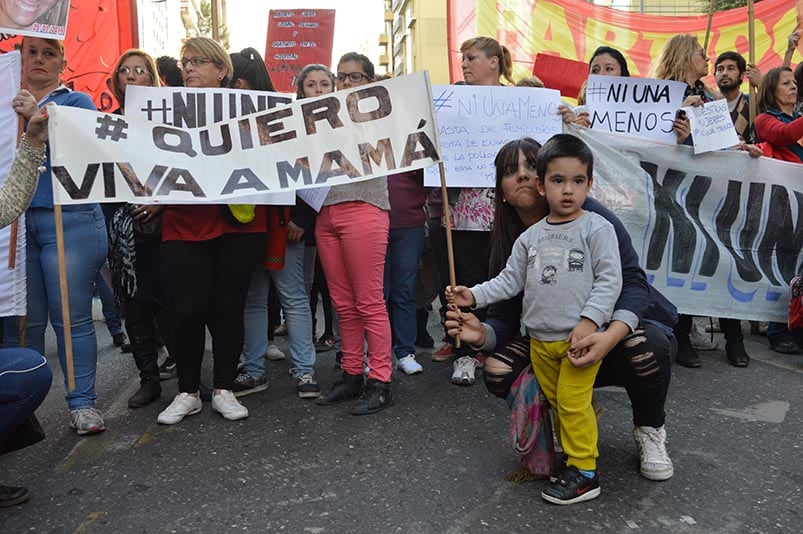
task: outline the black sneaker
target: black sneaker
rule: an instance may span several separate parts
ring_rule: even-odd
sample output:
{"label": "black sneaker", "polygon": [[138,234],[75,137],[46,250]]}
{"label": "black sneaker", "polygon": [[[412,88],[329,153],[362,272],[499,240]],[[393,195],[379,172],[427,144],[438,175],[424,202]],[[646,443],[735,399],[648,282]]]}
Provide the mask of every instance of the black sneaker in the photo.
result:
{"label": "black sneaker", "polygon": [[177,376],[177,369],[176,364],[172,357],[168,356],[163,363],[159,368],[159,376],[160,380],[168,380],[173,378]]}
{"label": "black sneaker", "polygon": [[319,396],[315,403],[319,405],[330,405],[353,399],[357,399],[360,395],[363,389],[364,381],[364,375],[350,375],[344,371],[340,379],[336,380],[331,390]]}
{"label": "black sneaker", "polygon": [[310,373],[305,373],[299,377],[296,387],[297,394],[299,398],[318,398],[321,394],[321,389],[314,376]]}
{"label": "black sneaker", "polygon": [[554,504],[565,505],[581,502],[593,499],[599,496],[600,492],[599,478],[596,472],[593,478],[584,477],[575,466],[568,466],[559,473],[556,482],[551,482],[547,489],[541,493],[542,498],[547,501]]}
{"label": "black sneaker", "polygon": [[232,389],[236,397],[240,397],[266,390],[267,388],[267,379],[265,375],[258,377],[254,377],[247,373],[240,373],[235,379]]}
{"label": "black sneaker", "polygon": [[26,488],[22,487],[6,486],[0,485],[0,507],[9,507],[18,505],[29,500],[30,498],[30,493]]}
{"label": "black sneaker", "polygon": [[392,405],[393,404],[391,388],[391,384],[372,379],[368,379],[362,394],[350,413],[353,415],[366,415],[378,412]]}
{"label": "black sneaker", "polygon": [[122,346],[127,342],[127,338],[125,333],[121,332],[117,334],[114,334],[112,337],[113,344],[118,347]]}

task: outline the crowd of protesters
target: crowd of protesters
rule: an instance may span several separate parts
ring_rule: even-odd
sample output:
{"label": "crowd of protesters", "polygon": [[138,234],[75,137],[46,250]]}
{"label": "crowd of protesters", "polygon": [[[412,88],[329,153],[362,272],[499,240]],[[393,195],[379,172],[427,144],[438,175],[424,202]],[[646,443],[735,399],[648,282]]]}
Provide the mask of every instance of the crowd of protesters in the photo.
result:
{"label": "crowd of protesters", "polygon": [[[47,103],[95,109],[89,96],[66,87],[60,78],[67,64],[63,42],[26,36],[21,44],[23,90],[13,98],[13,110],[28,124],[9,179],[0,196],[4,225],[26,207],[27,321],[5,318],[0,365],[0,445],[31,415],[50,386],[50,371],[43,359],[47,322],[55,329],[59,362],[64,372],[69,425],[80,436],[104,431],[104,416],[95,407],[97,344],[91,310],[94,288],[108,281],[121,308],[106,315],[111,330],[114,316],[124,316],[126,333],[111,331],[115,344],[133,353],[141,385],[127,402],[132,410],[161,402],[158,423],[171,426],[203,410],[203,399],[226,420],[240,420],[250,415],[240,398],[267,389],[266,359],[285,358],[271,340],[283,330],[289,337],[291,371],[298,397],[326,406],[349,401],[352,415],[373,414],[393,405],[393,371],[414,375],[423,371],[415,346],[435,348],[426,326],[429,305],[436,296],[421,289],[417,273],[426,271],[440,289],[449,282],[443,211],[449,205],[457,289],[439,292],[445,336],[431,361],[453,363],[453,384],[474,385],[478,368],[490,393],[509,401],[514,412],[543,407],[540,423],[550,428],[547,406],[552,408],[557,440],[566,455],[552,458],[529,474],[551,476],[544,499],[561,505],[591,499],[600,494],[596,424],[591,399],[592,387],[621,385],[630,397],[641,474],[649,480],[667,480],[675,471],[666,447],[665,407],[673,362],[699,368],[704,340],[696,339],[691,316],[677,315],[675,306],[649,284],[626,229],[613,213],[587,194],[593,179],[593,154],[579,138],[562,134],[543,146],[529,138],[508,142],[497,152],[494,188],[449,188],[447,196],[423,186],[423,171],[405,172],[330,188],[318,212],[297,195],[295,206],[83,204],[62,209],[74,383],[68,384],[49,152],[43,151]],[[799,36],[791,34],[785,64],[763,75],[735,51],[721,51],[712,66],[717,88],[708,87],[709,57],[694,35],[678,35],[667,42],[651,76],[687,83],[684,107],[725,98],[744,151],[803,164],[802,67],[788,67]],[[252,47],[230,54],[214,40],[200,36],[186,40],[177,59],[130,49],[118,57],[109,82],[122,114],[128,85],[275,91],[263,58]],[[461,44],[463,81],[466,85],[543,87],[537,78],[513,80],[511,53],[491,37],[475,37]],[[334,68],[308,64],[296,78],[298,100],[378,81],[372,62],[354,51],[341,57]],[[569,273],[544,269],[552,251],[537,232],[568,233],[579,242],[609,239],[616,252],[592,242],[587,249],[569,251]],[[738,367],[749,365],[740,320],[719,318],[728,363]],[[615,48],[601,47],[590,56],[589,73],[629,77],[627,58]],[[550,293],[587,265],[582,288],[569,281],[576,303],[560,302],[565,318],[535,296]],[[315,376],[316,352],[335,350],[342,373],[334,383],[322,389]],[[801,351],[785,323],[768,324],[769,346],[780,353]],[[572,128],[590,126],[586,108],[563,105],[557,111]],[[208,331],[212,339],[213,383],[207,387],[200,378]],[[758,88],[758,117],[751,123],[747,96],[739,89],[745,77]],[[25,488],[0,486],[0,507],[26,501]],[[673,124],[678,143],[692,145],[688,118],[678,114]],[[162,403],[162,381],[177,376],[178,393],[170,403]],[[544,394],[525,399],[517,394],[524,381],[537,381]],[[319,294],[326,322],[320,336],[315,321]],[[13,180],[27,179],[27,195]],[[26,375],[36,387],[20,386]]]}

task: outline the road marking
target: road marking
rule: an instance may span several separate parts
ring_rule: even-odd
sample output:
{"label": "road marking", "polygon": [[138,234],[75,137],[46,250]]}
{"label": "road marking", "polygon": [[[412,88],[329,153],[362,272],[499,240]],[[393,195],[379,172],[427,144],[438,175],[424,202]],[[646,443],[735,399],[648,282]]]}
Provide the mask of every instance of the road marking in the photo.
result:
{"label": "road marking", "polygon": [[73,531],[74,534],[79,534],[88,533],[92,531],[93,526],[106,512],[91,512],[87,514],[87,519],[77,526]]}
{"label": "road marking", "polygon": [[741,410],[731,409],[712,409],[713,412],[729,417],[754,422],[783,423],[791,405],[785,401],[770,401],[748,406]]}

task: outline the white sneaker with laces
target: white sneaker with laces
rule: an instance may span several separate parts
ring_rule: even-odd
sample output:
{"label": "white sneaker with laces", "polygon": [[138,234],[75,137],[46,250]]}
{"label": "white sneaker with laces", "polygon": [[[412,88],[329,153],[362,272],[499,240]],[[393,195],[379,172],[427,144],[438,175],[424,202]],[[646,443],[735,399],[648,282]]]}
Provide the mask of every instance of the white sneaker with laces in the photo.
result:
{"label": "white sneaker with laces", "polygon": [[182,392],[175,396],[174,400],[158,415],[157,422],[161,424],[170,425],[175,424],[181,421],[187,416],[199,413],[202,408],[202,402],[199,396],[195,396],[186,392]]}
{"label": "white sneaker with laces", "polygon": [[402,358],[397,361],[397,368],[405,373],[405,374],[410,375],[418,374],[423,372],[423,368],[416,360],[414,354],[409,354]]}
{"label": "white sneaker with laces", "polygon": [[74,429],[78,435],[89,435],[99,433],[105,431],[105,424],[101,413],[93,407],[84,407],[79,409],[70,410],[69,419],[69,424],[70,428]]}
{"label": "white sneaker with laces", "polygon": [[463,356],[456,360],[453,365],[453,369],[454,369],[451,380],[453,384],[468,386],[475,384],[475,370],[477,363],[477,359],[471,356]]}
{"label": "white sneaker with laces", "polygon": [[277,361],[284,360],[286,357],[284,353],[274,344],[270,344],[266,353],[265,358],[271,361]]}
{"label": "white sneaker with laces", "polygon": [[640,474],[649,480],[660,481],[666,480],[672,477],[674,472],[672,462],[665,447],[666,433],[664,426],[657,428],[646,426],[636,426],[633,432],[634,437],[640,457]]}
{"label": "white sneaker with laces", "polygon": [[223,416],[226,420],[234,421],[247,418],[249,414],[247,408],[242,405],[235,396],[233,392],[222,388],[218,393],[214,393],[212,399],[212,408]]}

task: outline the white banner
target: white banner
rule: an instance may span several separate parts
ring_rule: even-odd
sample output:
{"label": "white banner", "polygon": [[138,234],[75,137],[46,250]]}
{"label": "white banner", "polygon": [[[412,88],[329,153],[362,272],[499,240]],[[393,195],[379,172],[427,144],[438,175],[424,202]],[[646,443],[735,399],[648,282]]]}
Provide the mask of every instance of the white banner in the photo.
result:
{"label": "white banner", "polygon": [[[524,87],[450,85],[442,86],[433,86],[433,104],[437,116],[446,181],[449,187],[494,187],[495,179],[493,162],[499,148],[510,140],[531,137],[543,143],[553,135],[561,132],[562,122],[557,113],[557,106],[561,103],[559,90]],[[441,186],[438,167],[431,167],[425,171],[425,186]]]}
{"label": "white banner", "polygon": [[[164,87],[130,86],[126,91],[126,117],[137,117],[150,121],[186,129],[203,128],[232,119],[239,118],[289,104],[294,100],[294,96],[275,92],[217,88],[197,89],[178,87]],[[253,194],[239,198],[237,202],[265,205],[295,205],[295,193],[291,191]]]}
{"label": "white banner", "polygon": [[676,136],[672,129],[675,113],[682,106],[686,84],[681,82],[643,78],[589,75],[586,87],[586,104],[589,111],[592,129],[635,136],[659,141],[676,142]]}
{"label": "white banner", "polygon": [[800,179],[802,165],[765,158],[751,158],[744,151],[726,150],[694,155],[691,147],[669,144],[572,127],[570,131],[587,142],[595,153],[595,197],[608,206],[621,218],[629,232],[651,284],[671,300],[683,314],[786,322],[789,302],[789,281],[801,268],[803,241],[803,184]]}
{"label": "white banner", "polygon": [[[10,254],[12,225],[0,230],[0,297],[0,317],[26,315],[25,226],[24,215],[19,220],[15,254]],[[21,67],[20,53],[15,51],[0,55],[0,183],[4,182],[13,162],[17,142],[18,118],[11,105],[12,98],[19,92]],[[13,268],[10,264],[10,256],[14,257]]]}
{"label": "white banner", "polygon": [[55,203],[64,204],[118,201],[142,203],[235,203],[250,195],[348,183],[407,170],[423,168],[438,162],[438,134],[433,116],[430,84],[426,73],[417,73],[309,99],[215,123],[206,116],[206,103],[200,104],[198,96],[181,101],[181,113],[176,113],[176,100],[167,103],[173,113],[169,124],[157,124],[134,116],[124,117],[72,108],[57,107],[50,115],[49,127]]}

